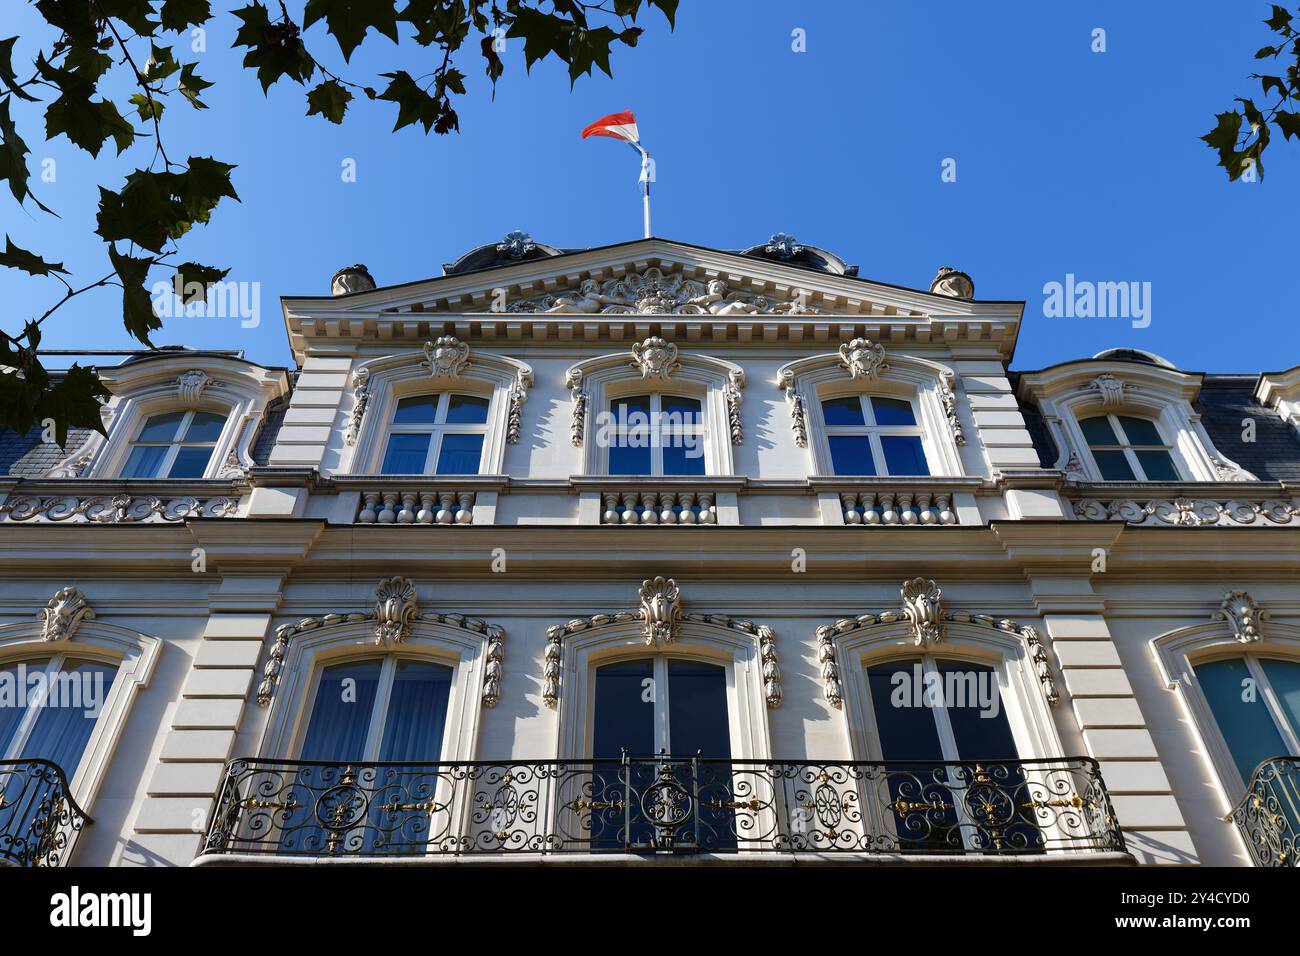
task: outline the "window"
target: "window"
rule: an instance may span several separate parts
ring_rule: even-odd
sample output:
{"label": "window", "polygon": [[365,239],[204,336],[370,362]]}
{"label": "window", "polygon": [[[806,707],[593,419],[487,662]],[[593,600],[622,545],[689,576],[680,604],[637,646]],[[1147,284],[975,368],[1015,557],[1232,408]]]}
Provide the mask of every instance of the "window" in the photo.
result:
{"label": "window", "polygon": [[[1043,838],[1031,811],[1012,808],[1033,803],[1024,769],[1016,763],[1018,752],[1000,694],[997,675],[992,666],[926,656],[870,666],[867,673],[872,712],[888,779],[897,839],[902,849],[1030,849],[1043,846]],[[979,780],[980,765],[990,780]]]}
{"label": "window", "polygon": [[174,411],[148,417],[134,442],[120,476],[126,478],[200,478],[204,475],[226,421],[226,414],[203,411]]}
{"label": "window", "polygon": [[[1193,670],[1244,786],[1248,782],[1257,766],[1272,757],[1300,753],[1300,662],[1249,655],[1195,664]],[[1253,688],[1255,693],[1246,693],[1245,688]]]}
{"label": "window", "polygon": [[1080,427],[1103,480],[1122,481],[1144,480],[1151,481],[1181,481],[1170,451],[1170,446],[1165,443],[1155,423],[1150,420],[1120,415],[1110,414],[1081,419]]}
{"label": "window", "polygon": [[704,423],[702,402],[698,399],[676,395],[655,393],[611,400],[609,427],[600,429],[599,439],[607,441],[609,448],[608,472],[612,475],[697,476],[706,474],[705,457],[706,430]]}
{"label": "window", "polygon": [[12,705],[0,707],[0,760],[46,759],[58,765],[70,782],[74,777],[117,672],[116,665],[58,655],[52,658],[21,661],[0,667],[0,684],[13,692]]}
{"label": "window", "polygon": [[909,400],[876,396],[855,395],[824,400],[821,405],[834,475],[900,475],[923,476],[930,474],[913,405]]}
{"label": "window", "polygon": [[388,442],[381,468],[382,474],[411,474],[466,475],[479,473],[488,420],[489,399],[455,392],[399,398],[392,420]]}

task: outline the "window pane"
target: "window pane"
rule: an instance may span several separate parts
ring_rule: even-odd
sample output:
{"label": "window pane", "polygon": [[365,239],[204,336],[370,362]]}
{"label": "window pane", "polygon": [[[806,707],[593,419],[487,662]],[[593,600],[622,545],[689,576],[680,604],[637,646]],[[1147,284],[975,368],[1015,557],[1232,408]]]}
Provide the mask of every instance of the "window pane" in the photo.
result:
{"label": "window pane", "polygon": [[[624,417],[629,416],[636,412],[640,412],[645,418],[647,425],[651,409],[651,396],[633,396],[615,400],[612,404],[612,411],[615,417],[621,421]],[[638,424],[639,420],[628,424]]]}
{"label": "window pane", "polygon": [[1018,755],[1007,717],[1001,701],[996,672],[990,667],[963,661],[943,660],[936,665],[943,682],[945,704],[960,758],[964,760],[997,760],[1016,759]]}
{"label": "window pane", "polygon": [[910,401],[879,397],[871,398],[876,425],[916,425],[915,417]]}
{"label": "window pane", "polygon": [[702,404],[698,399],[672,395],[661,395],[661,407],[664,415],[674,415],[687,424],[702,424]]}
{"label": "window pane", "polygon": [[196,412],[184,434],[184,442],[215,442],[219,437],[226,421],[225,415],[209,412]]}
{"label": "window pane", "polygon": [[869,439],[865,436],[836,436],[828,436],[834,474],[839,475],[875,475],[876,471],[870,447]]}
{"label": "window pane", "polygon": [[883,758],[888,761],[907,760],[942,760],[943,756],[934,715],[926,704],[924,695],[917,692],[918,687],[925,687],[921,661],[916,659],[892,662],[871,667],[868,671],[873,710]]}
{"label": "window pane", "polygon": [[1164,450],[1137,450],[1136,456],[1147,480],[1154,481],[1179,481],[1180,477],[1169,452]]}
{"label": "window pane", "polygon": [[1255,768],[1266,759],[1286,752],[1286,747],[1268,711],[1262,694],[1246,692],[1251,675],[1245,661],[1239,658],[1211,662],[1195,666],[1194,670],[1217,724],[1243,780],[1248,782]]}
{"label": "window pane", "polygon": [[645,756],[654,754],[654,707],[652,690],[653,670],[650,658],[604,665],[596,670],[594,708],[593,759],[618,759],[625,748],[629,754]]}
{"label": "window pane", "polygon": [[172,412],[151,417],[147,420],[137,440],[149,442],[170,442],[175,438],[179,424],[184,416],[185,412]]}
{"label": "window pane", "polygon": [[438,761],[441,753],[452,672],[452,667],[423,661],[397,660],[394,681],[388,706],[379,759],[385,761]]}
{"label": "window pane", "polygon": [[609,474],[614,475],[648,475],[652,473],[651,452],[647,439],[642,438],[645,447],[628,447],[625,436],[619,443],[609,449]]}
{"label": "window pane", "polygon": [[1300,736],[1300,662],[1272,659],[1263,659],[1260,663],[1277,697],[1284,716],[1294,735]]}
{"label": "window pane", "polygon": [[365,757],[365,744],[382,664],[377,658],[328,666],[322,672],[301,754],[303,760],[357,761]]}
{"label": "window pane", "polygon": [[663,474],[697,476],[705,474],[705,463],[703,437],[697,434],[664,438],[667,444],[662,448],[663,466]]}
{"label": "window pane", "polygon": [[480,434],[467,435],[461,434],[445,434],[442,439],[435,474],[443,475],[447,474],[468,475],[478,474],[484,437]]}
{"label": "window pane", "polygon": [[1149,420],[1123,416],[1117,416],[1123,430],[1128,440],[1131,445],[1163,445],[1164,443],[1155,424]]}
{"label": "window pane", "polygon": [[39,707],[37,717],[20,756],[24,758],[43,758],[58,764],[70,780],[75,772],[95,725],[100,708],[106,698],[116,673],[117,667],[97,662],[71,660],[66,662],[48,689],[48,695]]}
{"label": "window pane", "polygon": [[384,474],[423,474],[431,435],[425,434],[395,434],[390,436],[386,454],[380,471]]}
{"label": "window pane", "polygon": [[855,396],[829,399],[822,402],[823,417],[826,426],[863,426],[865,421],[860,398]]}
{"label": "window pane", "polygon": [[434,423],[439,399],[439,395],[423,395],[399,399],[393,418],[394,424],[430,424]]}
{"label": "window pane", "polygon": [[928,468],[920,438],[915,436],[881,436],[881,443],[887,470],[889,475],[929,475]]}
{"label": "window pane", "polygon": [[1126,481],[1135,480],[1135,476],[1124,453],[1118,450],[1110,451],[1100,451],[1094,450],[1092,454],[1104,480]]}
{"label": "window pane", "polygon": [[446,421],[450,423],[461,424],[483,424],[487,422],[489,404],[489,400],[476,396],[454,394],[450,396]]}
{"label": "window pane", "polygon": [[152,446],[135,446],[122,469],[121,476],[125,478],[148,478],[157,477],[162,461],[169,449],[168,446],[156,445]]}
{"label": "window pane", "polygon": [[[8,754],[13,743],[13,739],[26,712],[26,695],[18,692],[21,687],[27,686],[24,682],[34,671],[46,669],[48,659],[12,663],[0,668],[0,680],[8,687],[12,689],[12,701],[5,706],[0,707],[0,759],[4,759]],[[20,663],[25,666],[20,669]]]}
{"label": "window pane", "polygon": [[1099,416],[1081,420],[1079,424],[1087,443],[1091,446],[1108,445],[1115,445],[1119,443],[1107,417]]}
{"label": "window pane", "polygon": [[182,446],[179,450],[170,469],[167,477],[174,478],[199,478],[203,475],[213,450],[212,446]]}
{"label": "window pane", "polygon": [[668,664],[669,680],[669,732],[672,755],[686,757],[698,755],[710,759],[729,759],[731,755],[727,703],[727,682],[725,669],[717,665],[694,661],[670,660]]}

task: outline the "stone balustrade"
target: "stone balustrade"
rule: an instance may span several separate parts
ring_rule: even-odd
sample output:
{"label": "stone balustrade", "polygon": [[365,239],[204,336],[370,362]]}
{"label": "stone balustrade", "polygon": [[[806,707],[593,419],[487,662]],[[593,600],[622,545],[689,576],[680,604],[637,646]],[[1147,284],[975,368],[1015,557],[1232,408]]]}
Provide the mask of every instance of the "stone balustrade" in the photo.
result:
{"label": "stone balustrade", "polygon": [[683,490],[652,491],[644,490],[602,491],[601,524],[717,525],[717,514],[714,492]]}
{"label": "stone balustrade", "polygon": [[441,490],[437,491],[405,491],[388,490],[362,492],[356,519],[357,523],[378,524],[468,525],[473,523],[473,510],[477,495],[474,491]]}
{"label": "stone balustrade", "polygon": [[872,490],[839,493],[846,525],[906,526],[917,525],[954,525],[959,522],[952,506],[952,495],[945,493]]}

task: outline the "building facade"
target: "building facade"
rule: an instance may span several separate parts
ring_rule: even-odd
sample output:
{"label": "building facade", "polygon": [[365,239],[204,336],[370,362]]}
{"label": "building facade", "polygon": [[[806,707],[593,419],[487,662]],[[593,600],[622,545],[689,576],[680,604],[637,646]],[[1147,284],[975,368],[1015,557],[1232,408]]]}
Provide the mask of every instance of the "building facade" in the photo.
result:
{"label": "building facade", "polygon": [[517,233],[469,252],[434,279],[378,288],[363,265],[339,271],[330,295],[282,300],[293,368],[267,368],[234,353],[163,349],[104,367],[106,436],[74,432],[65,447],[0,433],[0,857],[19,865],[168,866],[333,861],[402,864],[513,861],[987,863],[1295,865],[1300,718],[1300,367],[1251,377],[1183,371],[1153,354],[1121,348],[1040,370],[1010,372],[1024,303],[976,300],[970,277],[945,267],[926,291],[866,280],[838,256],[780,234],[748,250],[720,251],[655,238],[582,251],[555,249]]}

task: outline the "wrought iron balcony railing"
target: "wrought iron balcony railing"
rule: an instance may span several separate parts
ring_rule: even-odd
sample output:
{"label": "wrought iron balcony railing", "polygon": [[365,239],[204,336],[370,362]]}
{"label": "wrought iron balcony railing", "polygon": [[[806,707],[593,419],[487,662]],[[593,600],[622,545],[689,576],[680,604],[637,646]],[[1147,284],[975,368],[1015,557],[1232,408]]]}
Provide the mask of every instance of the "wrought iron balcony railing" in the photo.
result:
{"label": "wrought iron balcony railing", "polygon": [[84,826],[93,822],[71,796],[64,772],[57,764],[43,759],[0,761],[0,865],[31,867],[54,867],[66,863],[78,835]]}
{"label": "wrought iron balcony railing", "polygon": [[339,763],[237,759],[228,764],[203,853],[319,857],[430,856],[518,853],[721,853],[776,852],[1012,855],[1125,851],[1124,842],[1096,763],[1089,758],[943,763],[708,760],[665,756],[594,761],[538,761],[435,763]]}
{"label": "wrought iron balcony railing", "polygon": [[1263,762],[1253,772],[1246,794],[1229,816],[1242,834],[1255,865],[1262,867],[1300,867],[1300,756],[1279,756]]}

